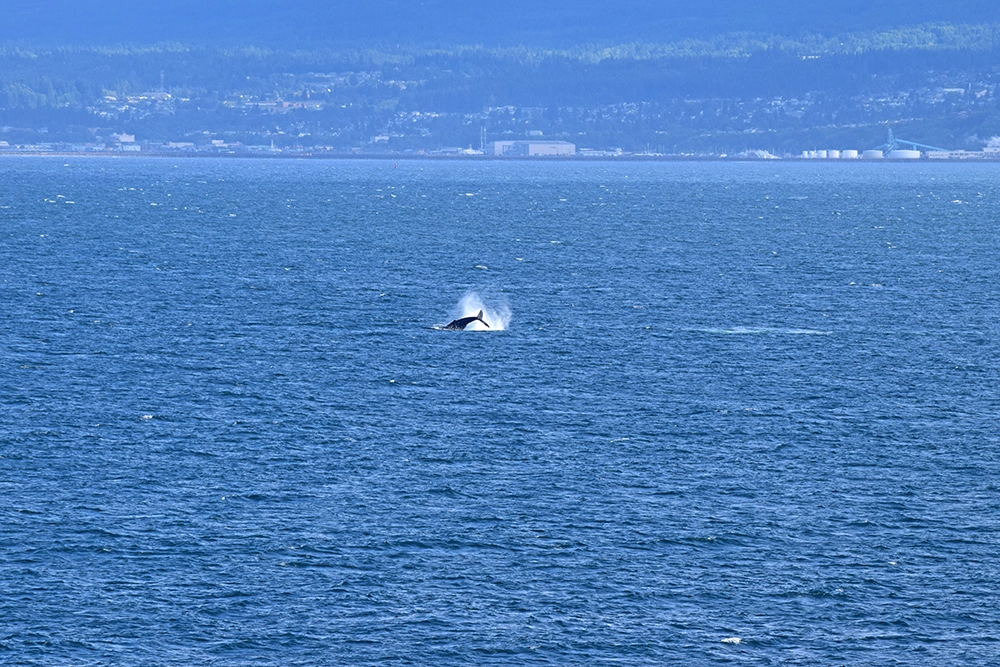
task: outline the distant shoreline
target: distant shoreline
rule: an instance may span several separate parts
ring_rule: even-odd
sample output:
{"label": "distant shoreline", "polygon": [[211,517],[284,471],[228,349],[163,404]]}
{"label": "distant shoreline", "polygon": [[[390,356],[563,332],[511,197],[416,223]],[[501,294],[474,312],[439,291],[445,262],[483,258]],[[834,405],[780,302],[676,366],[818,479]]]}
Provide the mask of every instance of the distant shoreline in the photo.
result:
{"label": "distant shoreline", "polygon": [[904,163],[929,164],[1000,163],[1000,158],[933,159],[924,157],[917,159],[897,159],[889,158],[871,159],[805,158],[796,156],[770,159],[745,156],[700,156],[631,154],[591,156],[534,156],[448,155],[339,154],[307,153],[260,154],[256,153],[145,152],[75,152],[0,150],[0,160],[4,157],[129,159],[157,158],[206,159],[240,159],[354,160],[401,161],[482,162],[581,163],[604,162],[724,162],[840,164],[857,164]]}

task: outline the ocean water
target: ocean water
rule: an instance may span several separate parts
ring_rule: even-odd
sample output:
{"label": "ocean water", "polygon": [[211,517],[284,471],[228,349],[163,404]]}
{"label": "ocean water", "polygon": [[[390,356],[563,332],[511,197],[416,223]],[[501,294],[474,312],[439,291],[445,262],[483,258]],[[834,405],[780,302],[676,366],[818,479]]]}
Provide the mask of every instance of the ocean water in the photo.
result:
{"label": "ocean water", "polygon": [[[996,165],[441,162],[4,158],[0,167],[0,663],[26,665],[635,665],[996,664],[1000,659],[1000,232],[1000,184]],[[491,330],[445,331],[441,325],[482,308]]]}

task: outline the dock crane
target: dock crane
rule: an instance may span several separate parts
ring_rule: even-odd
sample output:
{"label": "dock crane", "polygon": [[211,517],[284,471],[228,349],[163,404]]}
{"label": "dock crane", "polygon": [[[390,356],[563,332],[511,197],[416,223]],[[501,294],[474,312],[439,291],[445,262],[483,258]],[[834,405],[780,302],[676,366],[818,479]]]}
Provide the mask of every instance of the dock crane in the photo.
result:
{"label": "dock crane", "polygon": [[899,149],[901,147],[908,147],[914,150],[937,151],[943,151],[947,153],[948,149],[941,148],[901,139],[895,137],[890,127],[888,130],[888,138],[886,143],[875,148],[875,150],[891,151]]}

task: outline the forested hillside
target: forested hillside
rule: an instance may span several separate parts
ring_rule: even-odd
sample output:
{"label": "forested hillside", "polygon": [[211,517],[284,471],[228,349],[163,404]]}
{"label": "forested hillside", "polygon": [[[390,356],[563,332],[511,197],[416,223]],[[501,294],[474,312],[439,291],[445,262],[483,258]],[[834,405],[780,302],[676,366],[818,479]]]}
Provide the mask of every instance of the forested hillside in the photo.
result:
{"label": "forested hillside", "polygon": [[[477,16],[446,1],[407,3],[384,0],[362,6],[292,4],[282,12],[275,3],[253,0],[249,3],[217,3],[209,17],[203,5],[97,3],[103,12],[59,14],[43,29],[45,4],[15,2],[0,35],[0,140],[13,144],[48,142],[106,143],[116,133],[134,134],[138,141],[207,142],[327,147],[332,150],[397,151],[479,146],[485,132],[488,139],[540,136],[569,140],[582,147],[669,152],[793,151],[824,145],[862,148],[881,143],[889,126],[912,139],[937,146],[977,148],[1000,132],[1000,21],[932,22],[863,29],[838,29],[847,25],[875,26],[906,19],[966,15],[990,18],[1000,11],[982,2],[906,3],[833,2],[805,11],[796,3],[772,2],[752,11],[747,3],[716,0],[697,6],[627,1],[608,14],[605,4],[588,0],[572,5],[516,3],[508,7],[523,10],[518,20],[487,7]],[[315,20],[295,40],[283,32],[307,24],[310,10]],[[350,36],[333,31],[324,40],[321,27],[333,21]],[[483,37],[493,30],[494,41],[462,41],[462,37]],[[269,32],[256,22],[278,16]],[[57,38],[76,19],[71,38]],[[190,38],[186,41],[156,41],[157,36]],[[652,31],[671,39],[638,38]],[[24,28],[14,40],[10,25]]]}
{"label": "forested hillside", "polygon": [[634,42],[671,43],[691,38],[698,39],[741,32],[789,35],[836,35],[933,23],[966,24],[1000,22],[1000,5],[988,0],[762,0],[753,3],[742,0],[614,0],[507,0],[503,3],[487,0],[191,0],[3,0],[0,40],[63,45],[149,44],[170,41],[200,45],[257,46],[295,48],[400,44],[410,46],[481,44],[488,47],[525,45],[534,48],[557,48],[590,43],[605,45]]}

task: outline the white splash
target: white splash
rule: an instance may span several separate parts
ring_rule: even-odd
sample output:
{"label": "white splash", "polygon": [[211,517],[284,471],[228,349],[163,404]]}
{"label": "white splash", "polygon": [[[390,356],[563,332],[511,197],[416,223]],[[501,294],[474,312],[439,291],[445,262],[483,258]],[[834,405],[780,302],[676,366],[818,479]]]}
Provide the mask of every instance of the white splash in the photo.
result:
{"label": "white splash", "polygon": [[722,643],[735,644],[742,644],[742,639],[738,637],[729,637],[721,640]]}
{"label": "white splash", "polygon": [[457,314],[454,319],[478,315],[479,310],[483,310],[483,319],[489,324],[488,328],[478,321],[471,322],[464,330],[471,331],[496,331],[506,329],[511,319],[511,311],[505,301],[495,306],[487,305],[477,292],[469,292],[462,297],[457,306]]}

